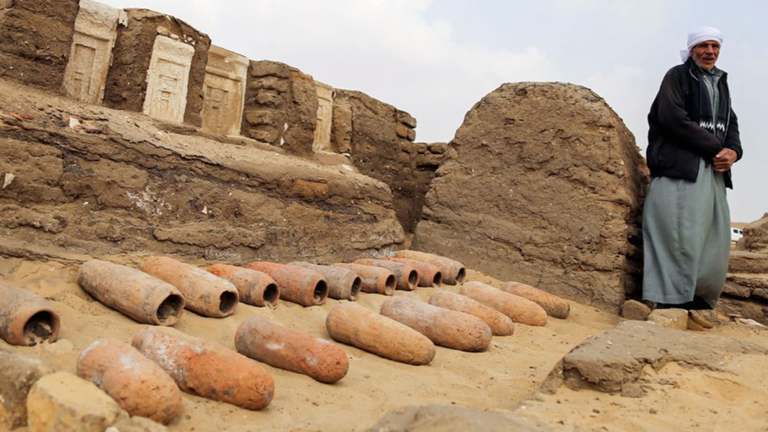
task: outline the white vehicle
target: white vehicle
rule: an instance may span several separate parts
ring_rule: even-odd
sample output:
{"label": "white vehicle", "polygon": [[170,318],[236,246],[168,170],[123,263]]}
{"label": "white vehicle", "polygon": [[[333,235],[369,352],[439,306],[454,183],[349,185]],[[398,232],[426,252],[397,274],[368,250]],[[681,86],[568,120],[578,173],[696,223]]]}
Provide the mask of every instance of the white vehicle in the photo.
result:
{"label": "white vehicle", "polygon": [[738,228],[731,228],[731,241],[734,242],[738,242],[743,236],[743,230]]}

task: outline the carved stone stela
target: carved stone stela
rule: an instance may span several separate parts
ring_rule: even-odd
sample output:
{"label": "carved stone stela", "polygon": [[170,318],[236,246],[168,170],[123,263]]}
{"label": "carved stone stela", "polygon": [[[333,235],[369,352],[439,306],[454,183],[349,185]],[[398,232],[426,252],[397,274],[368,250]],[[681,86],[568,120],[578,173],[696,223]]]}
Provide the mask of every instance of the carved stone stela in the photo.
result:
{"label": "carved stone stela", "polygon": [[194,50],[193,46],[159,35],[155,40],[147,78],[147,92],[143,108],[144,113],[156,119],[168,121],[183,122],[186,105],[189,76]]}
{"label": "carved stone stela", "polygon": [[111,61],[111,54],[117,34],[117,25],[124,11],[88,0],[81,0],[78,14],[75,24],[75,29],[70,57],[64,76],[63,89],[66,95],[87,103],[100,104],[103,98],[106,81]]}
{"label": "carved stone stela", "polygon": [[315,84],[318,97],[318,101],[317,120],[313,145],[314,152],[323,151],[331,151],[330,144],[331,139],[332,121],[333,91],[333,87],[315,80]]}
{"label": "carved stone stela", "polygon": [[211,46],[208,55],[208,60],[204,85],[204,103],[202,115],[202,125],[204,129],[214,132],[228,135],[239,134],[242,118],[246,78],[249,62],[247,58],[216,46]]}

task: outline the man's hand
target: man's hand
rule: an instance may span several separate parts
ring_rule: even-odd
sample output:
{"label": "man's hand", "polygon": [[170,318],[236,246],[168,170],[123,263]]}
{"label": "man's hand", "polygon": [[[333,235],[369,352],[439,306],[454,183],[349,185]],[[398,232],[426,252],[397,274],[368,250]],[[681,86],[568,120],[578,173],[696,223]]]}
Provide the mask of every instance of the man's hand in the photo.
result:
{"label": "man's hand", "polygon": [[732,166],[735,162],[738,156],[736,152],[728,148],[724,148],[715,156],[713,160],[714,168],[714,172],[718,173],[722,173],[726,172],[731,169]]}

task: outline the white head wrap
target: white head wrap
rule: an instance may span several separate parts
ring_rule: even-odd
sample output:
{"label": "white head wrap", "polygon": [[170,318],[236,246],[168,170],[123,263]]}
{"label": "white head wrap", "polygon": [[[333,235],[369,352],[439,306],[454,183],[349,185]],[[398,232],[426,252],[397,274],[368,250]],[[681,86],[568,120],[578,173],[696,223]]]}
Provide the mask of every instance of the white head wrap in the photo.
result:
{"label": "white head wrap", "polygon": [[705,41],[712,40],[716,41],[722,45],[723,39],[723,35],[721,31],[713,27],[704,26],[695,29],[688,34],[687,45],[688,50],[681,50],[680,53],[682,61],[685,62],[690,56],[691,49],[700,43]]}

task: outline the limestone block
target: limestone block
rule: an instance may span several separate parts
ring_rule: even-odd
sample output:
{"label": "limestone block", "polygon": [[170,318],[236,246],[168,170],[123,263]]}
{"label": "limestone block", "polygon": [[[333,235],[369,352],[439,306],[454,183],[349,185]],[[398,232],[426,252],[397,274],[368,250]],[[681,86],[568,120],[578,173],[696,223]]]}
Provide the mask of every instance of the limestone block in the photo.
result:
{"label": "limestone block", "polygon": [[332,109],[333,111],[333,89],[331,86],[315,81],[318,99],[317,119],[317,123],[314,136],[313,150],[316,152],[321,151],[331,151]]}
{"label": "limestone block", "polygon": [[202,116],[202,125],[204,129],[217,133],[226,134],[239,134],[242,119],[245,90],[249,60],[245,57],[216,46],[211,46],[208,55],[204,85],[204,102]]}
{"label": "limestone block", "polygon": [[681,309],[655,309],[648,317],[648,321],[664,327],[672,329],[685,330],[688,328],[688,311]]}
{"label": "limestone block", "polygon": [[709,370],[722,370],[727,361],[740,354],[764,355],[768,351],[762,346],[725,337],[710,335],[702,335],[691,332],[685,334],[645,322],[633,321],[625,321],[600,336],[589,339],[576,347],[559,362],[542,385],[541,390],[551,393],[563,385],[573,390],[587,389],[604,392],[625,394],[635,386],[647,379],[647,370],[659,368],[667,363],[674,362]]}
{"label": "limestone block", "polygon": [[195,52],[193,47],[189,45],[164,36],[157,36],[154,45],[147,80],[147,92],[143,108],[143,113],[157,119],[178,122],[183,122],[186,107],[188,82],[193,57]]}
{"label": "limestone block", "polygon": [[102,432],[116,421],[121,411],[117,403],[92,383],[84,380],[68,372],[58,372],[43,377],[35,383],[30,392],[27,400],[28,424],[30,432],[48,432],[52,431],[61,432],[69,431],[88,432]]}
{"label": "limestone block", "polygon": [[117,28],[118,22],[125,19],[125,15],[122,10],[89,0],[80,0],[80,7],[75,24],[75,32],[73,36],[72,47],[64,77],[63,90],[64,94],[84,102],[94,104],[100,104],[103,98],[111,60],[112,51],[117,35]]}
{"label": "limestone block", "polygon": [[4,350],[0,348],[0,425],[10,429],[26,424],[27,414],[26,404],[28,392],[35,382],[43,376],[53,371],[38,359]]}

